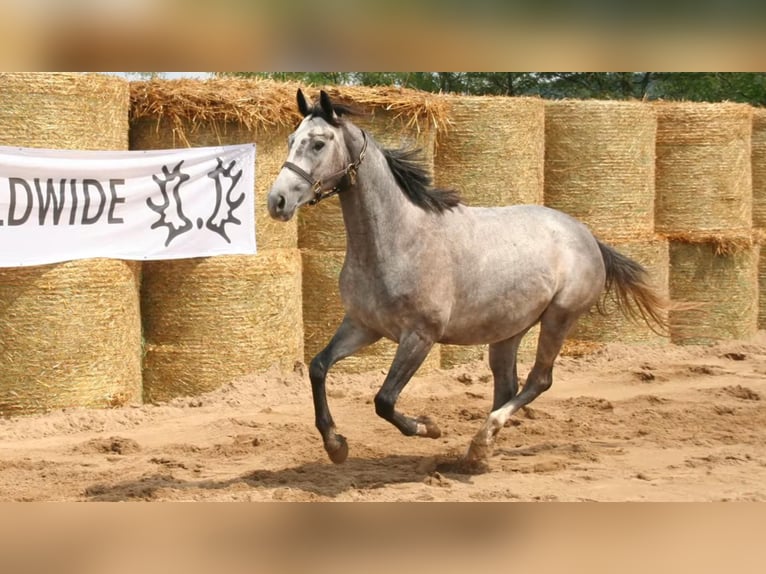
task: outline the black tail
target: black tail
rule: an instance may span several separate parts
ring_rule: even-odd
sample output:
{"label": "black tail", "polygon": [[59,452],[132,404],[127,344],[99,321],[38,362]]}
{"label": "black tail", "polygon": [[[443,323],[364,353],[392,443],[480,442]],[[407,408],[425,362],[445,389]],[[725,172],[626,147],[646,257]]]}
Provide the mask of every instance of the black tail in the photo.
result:
{"label": "black tail", "polygon": [[648,272],[641,264],[623,255],[614,249],[598,241],[599,246],[606,269],[605,291],[612,294],[620,310],[628,317],[638,323],[640,319],[647,324],[651,330],[660,335],[667,336],[669,332],[667,313],[670,307],[670,302],[658,292],[649,279]]}

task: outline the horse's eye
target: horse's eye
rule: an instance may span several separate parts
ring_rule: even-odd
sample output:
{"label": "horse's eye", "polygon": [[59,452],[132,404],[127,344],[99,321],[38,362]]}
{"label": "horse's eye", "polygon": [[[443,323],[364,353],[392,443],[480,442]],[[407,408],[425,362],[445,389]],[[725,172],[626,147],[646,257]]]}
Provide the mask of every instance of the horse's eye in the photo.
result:
{"label": "horse's eye", "polygon": [[316,141],[313,145],[313,150],[316,152],[320,151],[325,145],[326,144],[322,141]]}
{"label": "horse's eye", "polygon": [[294,134],[291,134],[288,138],[287,142],[288,146],[288,150],[293,147],[292,146],[295,138]]}

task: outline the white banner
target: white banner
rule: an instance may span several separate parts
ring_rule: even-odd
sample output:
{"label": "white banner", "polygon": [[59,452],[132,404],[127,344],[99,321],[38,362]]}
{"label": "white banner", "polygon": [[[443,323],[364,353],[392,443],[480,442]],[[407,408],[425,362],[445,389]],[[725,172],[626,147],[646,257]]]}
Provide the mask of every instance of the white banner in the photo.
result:
{"label": "white banner", "polygon": [[35,265],[77,259],[97,257],[145,260],[255,253],[254,177],[255,165],[255,145],[244,145],[170,150],[112,152],[108,151],[71,151],[0,147],[0,267]]}

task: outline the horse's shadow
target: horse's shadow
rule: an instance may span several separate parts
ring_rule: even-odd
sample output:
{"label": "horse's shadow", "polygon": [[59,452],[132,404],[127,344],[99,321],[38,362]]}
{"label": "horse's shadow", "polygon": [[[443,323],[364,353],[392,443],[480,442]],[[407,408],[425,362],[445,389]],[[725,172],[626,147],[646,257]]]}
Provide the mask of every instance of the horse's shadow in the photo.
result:
{"label": "horse's shadow", "polygon": [[223,490],[242,485],[256,489],[273,490],[283,488],[296,489],[315,496],[319,499],[336,497],[341,494],[356,490],[372,490],[395,484],[414,483],[445,479],[463,482],[470,482],[470,476],[463,473],[449,461],[427,456],[405,455],[389,455],[381,458],[369,459],[352,457],[339,466],[326,461],[313,461],[296,466],[277,470],[256,470],[224,480],[189,480],[176,477],[169,473],[160,472],[113,484],[97,483],[85,489],[84,495],[87,500],[98,501],[117,501],[156,500],[167,498],[168,491]]}

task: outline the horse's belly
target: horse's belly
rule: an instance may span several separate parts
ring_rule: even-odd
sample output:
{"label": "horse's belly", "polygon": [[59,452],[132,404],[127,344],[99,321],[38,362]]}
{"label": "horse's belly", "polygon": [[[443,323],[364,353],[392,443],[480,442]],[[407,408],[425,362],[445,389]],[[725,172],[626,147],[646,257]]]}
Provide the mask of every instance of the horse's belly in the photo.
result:
{"label": "horse's belly", "polygon": [[527,329],[539,319],[542,309],[537,309],[522,315],[509,313],[501,316],[487,317],[482,318],[474,317],[463,320],[457,318],[449,322],[439,342],[445,344],[462,345],[490,344],[508,339]]}

